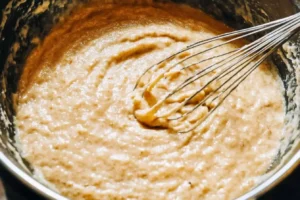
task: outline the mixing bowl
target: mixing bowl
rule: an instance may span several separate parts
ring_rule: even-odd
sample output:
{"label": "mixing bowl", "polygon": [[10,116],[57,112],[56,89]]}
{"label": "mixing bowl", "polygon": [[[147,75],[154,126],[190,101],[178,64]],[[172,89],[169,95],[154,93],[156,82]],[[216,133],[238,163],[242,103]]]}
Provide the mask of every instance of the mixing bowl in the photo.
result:
{"label": "mixing bowl", "polygon": [[[47,34],[56,23],[57,23],[74,8],[77,3],[85,3],[85,0],[0,0],[0,7],[3,12],[1,17],[0,32],[0,68],[1,72],[0,117],[0,162],[17,177],[21,181],[34,190],[47,198],[54,199],[66,199],[59,194],[36,179],[33,174],[29,163],[21,157],[15,145],[14,108],[14,99],[17,88],[18,82],[26,57],[30,52]],[[248,199],[255,198],[264,193],[278,183],[285,177],[299,164],[300,158],[300,97],[300,34],[297,34],[274,54],[270,60],[277,68],[284,86],[284,90],[283,95],[285,99],[285,125],[280,148],[272,164],[262,177],[260,184],[247,193],[237,199]],[[188,4],[193,7],[201,9],[211,15],[232,27],[238,29],[266,22],[296,13],[300,7],[300,1],[284,0],[212,0],[174,0],[174,2]],[[129,3],[150,4],[149,0],[139,1],[120,1],[123,3]],[[112,1],[103,0],[103,4]]]}

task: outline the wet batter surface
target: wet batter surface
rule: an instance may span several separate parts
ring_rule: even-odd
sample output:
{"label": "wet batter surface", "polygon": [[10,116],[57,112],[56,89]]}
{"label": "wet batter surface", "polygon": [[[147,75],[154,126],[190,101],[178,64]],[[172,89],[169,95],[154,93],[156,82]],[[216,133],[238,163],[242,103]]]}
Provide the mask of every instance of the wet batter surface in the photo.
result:
{"label": "wet batter surface", "polygon": [[19,86],[16,121],[18,132],[17,138],[22,155],[31,163],[37,174],[46,180],[62,194],[72,199],[232,199],[248,191],[257,183],[258,179],[268,168],[278,148],[283,125],[283,101],[281,97],[281,87],[276,74],[268,65],[261,66],[230,96],[216,112],[214,117],[201,126],[190,140],[190,133],[180,134],[170,128],[154,129],[143,125],[135,119],[134,114],[137,110],[137,101],[133,89],[139,76],[150,66],[189,44],[218,34],[229,29],[199,11],[188,7],[172,4],[154,4],[150,6],[118,5],[104,5],[92,3],[75,12],[49,34],[42,44],[32,52],[27,61]]}

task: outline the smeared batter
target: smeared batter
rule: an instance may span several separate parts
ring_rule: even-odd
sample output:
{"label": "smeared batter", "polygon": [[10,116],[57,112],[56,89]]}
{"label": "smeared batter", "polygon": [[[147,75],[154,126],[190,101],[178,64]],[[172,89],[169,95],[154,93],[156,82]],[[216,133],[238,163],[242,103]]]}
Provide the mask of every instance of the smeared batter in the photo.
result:
{"label": "smeared batter", "polygon": [[18,130],[17,138],[22,154],[43,177],[61,193],[72,199],[232,199],[248,191],[257,183],[259,176],[265,172],[272,161],[278,147],[283,125],[283,101],[281,97],[281,88],[276,73],[267,65],[261,66],[229,97],[217,111],[214,117],[206,122],[189,141],[190,134],[179,134],[169,129],[155,129],[146,127],[140,124],[133,115],[136,107],[133,88],[138,78],[145,69],[189,44],[229,30],[200,11],[185,6],[170,4],[154,4],[150,6],[118,5],[104,5],[97,3],[91,3],[75,12],[49,34],[42,44],[32,52],[27,61],[24,72],[20,80],[16,121]]}

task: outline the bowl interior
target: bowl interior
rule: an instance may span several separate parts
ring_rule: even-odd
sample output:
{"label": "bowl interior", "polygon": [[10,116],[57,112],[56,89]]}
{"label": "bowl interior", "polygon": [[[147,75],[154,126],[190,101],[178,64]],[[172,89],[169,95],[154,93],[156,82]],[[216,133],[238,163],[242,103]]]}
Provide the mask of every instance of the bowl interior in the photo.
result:
{"label": "bowl interior", "polygon": [[[22,158],[18,150],[15,145],[14,108],[14,99],[18,84],[18,82],[26,57],[37,44],[37,42],[43,39],[55,24],[61,20],[62,16],[66,15],[79,3],[84,3],[88,0],[74,0],[58,1],[43,0],[26,0],[22,1],[14,0],[1,0],[0,7],[3,12],[1,17],[0,34],[0,58],[1,82],[0,86],[1,90],[0,99],[0,161],[19,178],[26,184],[47,197],[54,198],[63,198],[35,180],[32,176],[32,169],[27,161]],[[267,190],[284,176],[295,166],[299,163],[300,157],[299,151],[300,127],[300,82],[299,78],[300,61],[300,34],[297,34],[274,54],[271,60],[277,67],[284,86],[285,107],[286,111],[284,133],[281,146],[273,163],[262,180],[261,184],[245,195],[242,199],[256,196]],[[293,14],[298,11],[297,3],[293,1],[281,0],[262,0],[258,1],[246,0],[217,0],[213,1],[201,0],[173,0],[177,3],[184,3],[203,10],[216,18],[237,29],[243,28],[273,20]],[[126,0],[121,3],[129,3],[133,1]],[[141,4],[150,1],[136,1]],[[103,1],[106,3],[115,1]]]}

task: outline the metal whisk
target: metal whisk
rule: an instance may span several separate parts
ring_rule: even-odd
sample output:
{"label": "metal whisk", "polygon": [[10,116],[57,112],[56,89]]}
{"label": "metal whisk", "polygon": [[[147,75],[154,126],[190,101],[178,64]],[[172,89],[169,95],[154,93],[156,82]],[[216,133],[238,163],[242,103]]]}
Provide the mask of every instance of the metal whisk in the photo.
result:
{"label": "metal whisk", "polygon": [[[135,115],[137,119],[144,123],[147,121],[152,123],[156,120],[163,120],[166,124],[176,120],[177,127],[174,129],[181,133],[186,133],[194,130],[211,115],[238,86],[263,62],[284,43],[297,32],[300,26],[300,13],[297,14],[278,20],[246,29],[235,31],[197,42],[189,46],[148,68],[136,82],[135,90],[139,90],[141,97],[144,98],[156,88],[164,88],[160,83],[167,79],[175,73],[182,73],[185,75],[178,85],[172,86],[172,89],[160,94],[160,99],[148,103],[147,109],[136,111]],[[225,45],[229,45],[239,40],[264,31],[268,31],[268,33],[256,40],[250,43],[224,53],[216,54],[216,50]],[[206,107],[205,115],[201,114],[197,119],[187,120],[192,113],[197,113],[197,110]],[[181,95],[181,101],[172,104],[172,106],[167,106],[170,101]],[[204,67],[196,67],[196,71],[190,73],[189,70],[205,63],[210,63]],[[203,47],[200,51],[196,51],[189,55],[186,53],[199,47]],[[180,61],[172,62],[176,58]],[[157,126],[162,126],[159,122]],[[147,79],[146,83],[142,80]]]}

